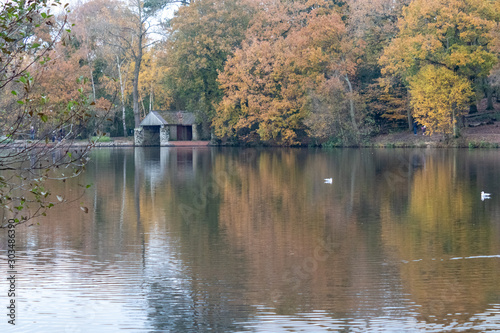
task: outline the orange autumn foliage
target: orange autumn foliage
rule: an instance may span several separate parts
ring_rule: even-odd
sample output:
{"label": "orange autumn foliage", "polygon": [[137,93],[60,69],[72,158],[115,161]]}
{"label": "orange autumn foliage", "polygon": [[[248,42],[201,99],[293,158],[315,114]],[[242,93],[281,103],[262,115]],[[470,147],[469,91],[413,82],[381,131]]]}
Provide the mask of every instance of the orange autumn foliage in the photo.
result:
{"label": "orange autumn foliage", "polygon": [[[281,145],[291,145],[299,143],[308,129],[310,130],[322,116],[315,118],[312,114],[314,104],[332,103],[331,96],[337,96],[337,104],[343,106],[347,97],[344,84],[347,77],[355,72],[356,64],[353,55],[360,52],[360,48],[344,38],[346,27],[337,9],[322,1],[297,1],[293,2],[265,1],[257,4],[256,14],[247,33],[247,38],[242,45],[227,62],[223,72],[219,76],[219,81],[225,96],[217,109],[217,114],[214,122],[216,135],[228,138],[238,138],[244,142],[262,142]],[[334,112],[328,108],[327,114]]]}

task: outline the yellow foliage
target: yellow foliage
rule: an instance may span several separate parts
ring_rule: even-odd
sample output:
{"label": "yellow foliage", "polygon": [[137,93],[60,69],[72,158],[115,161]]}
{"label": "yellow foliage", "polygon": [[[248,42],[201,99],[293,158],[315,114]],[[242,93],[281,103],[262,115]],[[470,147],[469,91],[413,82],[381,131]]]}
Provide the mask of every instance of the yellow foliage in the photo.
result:
{"label": "yellow foliage", "polygon": [[421,124],[426,126],[429,133],[440,132],[447,134],[453,133],[457,118],[463,113],[469,102],[474,95],[469,81],[459,76],[446,68],[429,65],[422,68],[410,81],[410,86],[411,104],[414,110],[414,118]]}
{"label": "yellow foliage", "polygon": [[430,64],[444,66],[466,77],[486,77],[498,59],[489,47],[493,45],[493,31],[498,28],[498,15],[491,1],[477,0],[439,0],[435,1],[421,0],[414,0],[404,11],[403,16],[399,21],[399,34],[385,50],[379,61],[383,67],[382,74],[387,75],[401,75],[406,78],[416,74],[421,67]]}

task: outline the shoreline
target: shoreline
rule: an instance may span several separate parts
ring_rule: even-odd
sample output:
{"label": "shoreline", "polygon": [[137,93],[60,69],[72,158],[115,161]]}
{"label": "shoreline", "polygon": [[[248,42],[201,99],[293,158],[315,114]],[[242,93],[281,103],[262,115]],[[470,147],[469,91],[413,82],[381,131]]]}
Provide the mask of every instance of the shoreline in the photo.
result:
{"label": "shoreline", "polygon": [[[310,146],[297,146],[285,147],[281,146],[247,145],[228,145],[212,144],[208,142],[205,144],[188,144],[176,145],[176,144],[161,146],[136,146],[132,143],[115,142],[95,143],[92,148],[124,148],[147,147],[184,148],[206,148],[210,147],[247,148],[251,147],[256,148],[318,148],[322,149],[343,148],[383,148],[387,149],[396,148],[465,148],[469,149],[482,148],[500,148],[500,135],[494,137],[493,140],[489,140],[459,137],[455,139],[451,139],[447,142],[433,137],[427,137],[426,140],[402,140],[399,135],[388,135],[373,139],[368,142],[364,142],[357,145]],[[58,144],[60,145],[45,144],[29,145],[30,149],[51,149],[58,148],[62,149],[83,148],[89,146],[89,143],[83,142],[73,142],[70,144]],[[27,147],[26,143],[15,142],[0,146],[0,149],[22,149]]]}
{"label": "shoreline", "polygon": [[[63,149],[76,148],[83,148],[89,146],[93,146],[93,148],[125,148],[136,147],[132,140],[127,140],[122,137],[112,138],[112,141],[90,143],[89,141],[77,140],[64,142],[64,141],[55,143],[51,142],[46,143],[40,142],[33,143],[28,140],[16,140],[12,142],[1,144],[0,149],[22,149],[28,147],[31,149],[41,148],[39,149],[48,149],[59,148]],[[217,146],[215,145],[211,145],[209,141],[172,141],[171,144],[163,146],[161,147],[196,147]]]}
{"label": "shoreline", "polygon": [[[414,134],[402,132],[377,136],[359,144],[355,145],[310,146],[302,146],[282,147],[285,148],[319,148],[323,149],[340,148],[440,148],[500,148],[500,134],[496,134],[467,136],[463,136],[445,141],[442,135],[427,136],[422,136],[414,138]],[[59,148],[64,149],[79,148],[83,148],[91,145],[95,148],[136,148],[133,142],[114,141],[91,144],[83,141],[74,141],[70,143],[49,144],[28,144],[20,139],[15,142],[1,145],[0,149],[22,149],[29,146],[32,149],[50,149]],[[191,143],[173,144],[162,146],[140,146],[144,147],[190,148],[223,147],[240,147],[244,148],[253,147],[272,147],[274,146],[256,145],[233,145],[213,144],[208,141],[196,141]]]}
{"label": "shoreline", "polygon": [[[494,121],[477,126],[461,128],[460,137],[446,140],[442,134],[424,135],[419,131],[416,136],[412,131],[407,130],[386,134],[381,134],[370,138],[366,138],[359,144],[346,145],[342,144],[337,145],[309,146],[306,145],[297,147],[334,148],[443,148],[500,148],[500,121]],[[83,148],[90,145],[94,148],[129,148],[136,147],[132,137],[112,137],[111,141],[94,143],[84,140],[79,140],[56,142],[47,142],[42,141],[34,142],[29,142],[29,140],[15,140],[11,142],[0,144],[0,149],[22,149],[28,147],[31,149],[50,149],[59,148],[63,149],[76,148]],[[264,145],[233,145],[215,144],[209,141],[171,141],[171,144],[162,147],[180,148],[207,147],[268,147]]]}

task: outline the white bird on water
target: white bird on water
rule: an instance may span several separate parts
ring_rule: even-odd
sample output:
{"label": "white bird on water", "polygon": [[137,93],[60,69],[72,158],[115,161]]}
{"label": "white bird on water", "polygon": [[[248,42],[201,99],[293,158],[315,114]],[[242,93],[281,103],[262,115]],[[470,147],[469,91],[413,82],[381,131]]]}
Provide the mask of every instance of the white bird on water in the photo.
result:
{"label": "white bird on water", "polygon": [[325,181],[325,183],[330,184],[332,184],[332,178],[328,178],[324,179]]}
{"label": "white bird on water", "polygon": [[481,200],[484,201],[486,199],[490,199],[490,193],[486,193],[483,191],[481,191]]}

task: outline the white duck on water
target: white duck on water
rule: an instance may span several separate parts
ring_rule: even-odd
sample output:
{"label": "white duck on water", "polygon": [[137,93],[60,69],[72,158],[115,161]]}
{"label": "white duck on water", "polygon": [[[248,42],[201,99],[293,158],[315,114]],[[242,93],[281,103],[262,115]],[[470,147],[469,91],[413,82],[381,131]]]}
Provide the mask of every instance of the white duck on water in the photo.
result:
{"label": "white duck on water", "polygon": [[483,191],[481,191],[481,200],[484,201],[486,199],[490,199],[490,193],[486,193]]}

